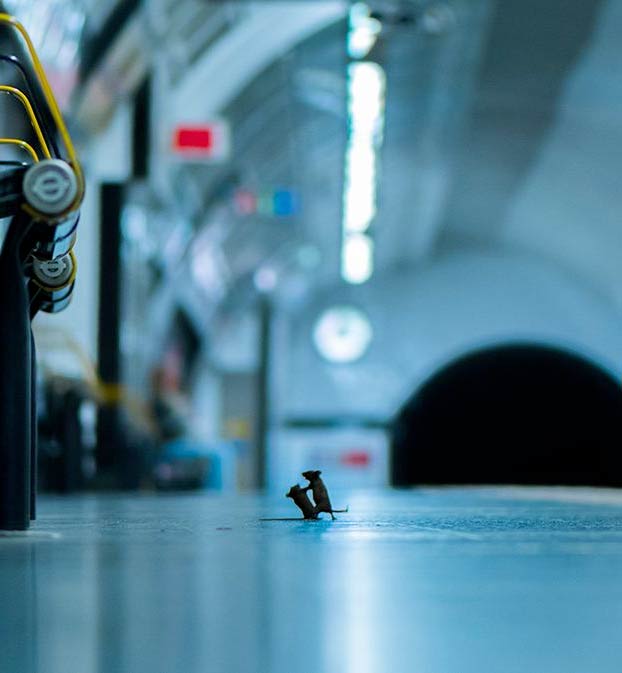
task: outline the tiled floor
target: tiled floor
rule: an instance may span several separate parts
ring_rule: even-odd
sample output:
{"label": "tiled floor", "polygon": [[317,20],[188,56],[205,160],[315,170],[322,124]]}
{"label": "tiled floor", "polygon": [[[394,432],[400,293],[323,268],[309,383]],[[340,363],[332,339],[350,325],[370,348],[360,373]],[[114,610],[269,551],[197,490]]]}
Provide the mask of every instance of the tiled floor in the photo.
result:
{"label": "tiled floor", "polygon": [[88,497],[41,500],[39,522],[28,536],[0,538],[0,673],[619,673],[622,669],[622,494],[607,491],[526,489],[441,489],[406,492],[333,494],[334,506],[348,502],[351,511],[334,522],[261,522],[259,518],[295,516],[292,503],[282,497]]}

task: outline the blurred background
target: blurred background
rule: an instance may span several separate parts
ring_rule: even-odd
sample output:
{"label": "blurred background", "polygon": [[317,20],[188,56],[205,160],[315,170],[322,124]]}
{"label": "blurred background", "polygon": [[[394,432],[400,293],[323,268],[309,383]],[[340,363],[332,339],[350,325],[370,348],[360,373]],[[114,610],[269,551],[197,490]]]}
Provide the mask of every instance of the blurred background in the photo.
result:
{"label": "blurred background", "polygon": [[[110,489],[208,489],[228,491],[287,489],[303,469],[324,469],[332,486],[365,487],[438,483],[622,484],[622,246],[620,165],[622,140],[621,0],[522,0],[241,1],[165,0],[5,0],[3,7],[23,21],[41,55],[79,148],[88,181],[76,250],[80,270],[72,303],[62,315],[37,317],[41,488],[57,492]],[[3,96],[2,124],[18,124],[13,100]]]}

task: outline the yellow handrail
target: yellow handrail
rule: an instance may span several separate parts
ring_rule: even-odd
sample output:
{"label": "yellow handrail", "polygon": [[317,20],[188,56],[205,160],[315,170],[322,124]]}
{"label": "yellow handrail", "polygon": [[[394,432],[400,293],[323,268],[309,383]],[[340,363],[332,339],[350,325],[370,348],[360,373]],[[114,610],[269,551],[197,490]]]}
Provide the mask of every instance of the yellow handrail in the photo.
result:
{"label": "yellow handrail", "polygon": [[0,138],[0,144],[9,144],[18,146],[28,152],[34,161],[35,162],[39,162],[39,158],[36,152],[32,146],[24,140],[13,138]]}
{"label": "yellow handrail", "polygon": [[[151,431],[155,433],[157,429],[153,414],[148,403],[122,383],[110,383],[102,381],[98,374],[95,364],[78,341],[62,328],[39,327],[34,332],[38,347],[42,350],[64,350],[73,353],[77,358],[85,381],[93,398],[97,403],[105,405],[124,405],[133,416],[135,420],[144,424]],[[42,358],[41,365],[44,370],[50,372]]]}
{"label": "yellow handrail", "polygon": [[66,150],[69,162],[76,174],[78,185],[77,195],[69,210],[73,210],[79,207],[84,194],[84,178],[81,166],[61,113],[46,75],[29,35],[23,25],[14,17],[8,14],[0,13],[0,23],[12,27],[19,32],[26,45],[32,61],[35,72],[37,76],[52,117],[60,135]]}
{"label": "yellow handrail", "polygon": [[51,158],[51,153],[42,132],[41,127],[37,119],[31,104],[29,100],[23,92],[15,87],[6,85],[0,85],[0,93],[5,93],[18,99],[24,107],[36,135],[44,156],[47,160]]}

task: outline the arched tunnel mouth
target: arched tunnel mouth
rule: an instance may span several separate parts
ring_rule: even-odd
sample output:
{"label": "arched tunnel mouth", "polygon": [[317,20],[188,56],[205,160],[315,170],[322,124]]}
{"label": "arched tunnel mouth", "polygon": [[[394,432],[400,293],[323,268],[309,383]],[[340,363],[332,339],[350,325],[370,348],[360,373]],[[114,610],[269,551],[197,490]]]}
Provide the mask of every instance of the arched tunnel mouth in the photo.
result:
{"label": "arched tunnel mouth", "polygon": [[622,386],[607,370],[575,353],[550,346],[529,344],[506,344],[478,350],[451,362],[427,380],[404,405],[394,420],[391,431],[391,474],[393,484],[399,486],[423,484],[494,484],[622,486]]}

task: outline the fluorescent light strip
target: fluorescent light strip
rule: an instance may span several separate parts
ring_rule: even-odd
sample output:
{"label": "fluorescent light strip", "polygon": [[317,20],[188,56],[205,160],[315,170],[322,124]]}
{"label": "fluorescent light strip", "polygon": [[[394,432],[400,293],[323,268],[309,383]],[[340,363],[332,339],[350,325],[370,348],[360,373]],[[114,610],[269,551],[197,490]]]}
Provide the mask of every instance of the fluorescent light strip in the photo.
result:
{"label": "fluorescent light strip", "polygon": [[361,284],[367,281],[372,276],[374,267],[373,255],[374,249],[374,243],[370,236],[366,234],[354,233],[345,235],[342,250],[342,276],[349,284]]}
{"label": "fluorescent light strip", "polygon": [[342,258],[341,271],[343,279],[348,283],[359,284],[369,279],[373,272],[373,240],[365,234],[376,214],[378,152],[383,142],[386,77],[383,69],[379,64],[367,61],[352,62],[348,68],[348,101],[349,135],[345,158],[342,234]]}
{"label": "fluorescent light strip", "polygon": [[381,22],[371,17],[371,9],[364,3],[357,3],[350,9],[350,29],[348,35],[348,53],[351,58],[358,59],[364,58],[371,50],[375,44],[378,36],[381,30]]}

